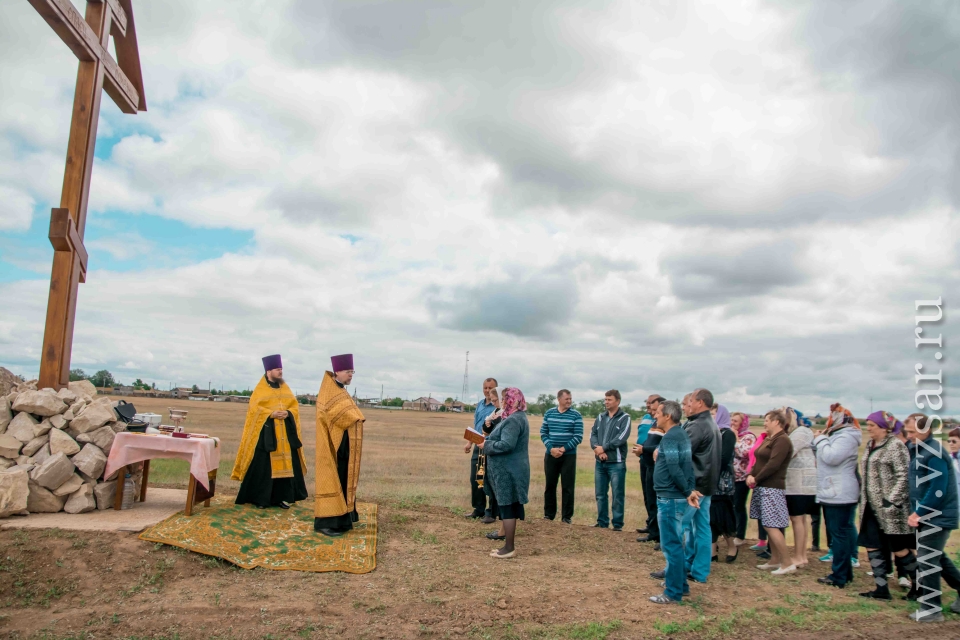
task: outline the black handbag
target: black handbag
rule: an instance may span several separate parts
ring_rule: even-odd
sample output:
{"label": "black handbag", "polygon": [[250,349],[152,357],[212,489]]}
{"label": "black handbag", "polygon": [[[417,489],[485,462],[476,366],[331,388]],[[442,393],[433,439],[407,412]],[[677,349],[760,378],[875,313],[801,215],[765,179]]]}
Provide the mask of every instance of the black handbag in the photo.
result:
{"label": "black handbag", "polygon": [[115,411],[118,416],[119,420],[125,423],[129,423],[133,421],[137,411],[134,405],[124,400],[120,400],[118,404],[115,408]]}

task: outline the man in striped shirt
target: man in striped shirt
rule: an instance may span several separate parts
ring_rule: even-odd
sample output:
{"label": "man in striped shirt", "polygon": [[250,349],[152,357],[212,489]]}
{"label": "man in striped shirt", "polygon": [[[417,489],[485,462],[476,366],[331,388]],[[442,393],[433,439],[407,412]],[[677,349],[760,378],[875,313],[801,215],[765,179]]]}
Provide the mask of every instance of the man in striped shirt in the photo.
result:
{"label": "man in striped shirt", "polygon": [[546,448],[544,463],[546,482],[544,498],[544,519],[552,520],[556,517],[557,509],[556,491],[559,479],[561,485],[561,496],[562,504],[561,517],[563,523],[570,524],[573,515],[577,461],[576,450],[583,438],[583,422],[581,414],[572,407],[572,396],[570,390],[562,389],[557,394],[558,407],[547,410],[544,416],[540,433],[541,439]]}
{"label": "man in striped shirt", "polygon": [[597,417],[592,428],[590,442],[596,456],[595,473],[595,491],[598,509],[598,517],[595,527],[608,528],[610,521],[610,512],[608,508],[608,488],[613,495],[612,514],[613,531],[622,531],[624,520],[625,486],[627,446],[631,425],[631,416],[620,409],[621,395],[617,389],[606,391],[604,402],[606,410]]}

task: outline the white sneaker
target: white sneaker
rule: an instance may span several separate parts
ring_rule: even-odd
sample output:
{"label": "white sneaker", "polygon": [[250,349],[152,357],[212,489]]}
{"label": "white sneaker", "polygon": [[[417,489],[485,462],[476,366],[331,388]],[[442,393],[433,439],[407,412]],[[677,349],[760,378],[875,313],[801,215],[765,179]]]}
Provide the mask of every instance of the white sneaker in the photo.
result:
{"label": "white sneaker", "polygon": [[901,577],[898,582],[899,585],[904,588],[908,588],[909,589],[912,585],[911,581],[909,579],[905,577]]}
{"label": "white sneaker", "polygon": [[792,565],[778,569],[771,572],[771,575],[782,575],[792,573],[797,571],[796,565]]}
{"label": "white sneaker", "polygon": [[760,570],[766,571],[774,569],[779,569],[781,565],[775,564],[764,563],[764,564],[759,565],[758,564],[756,568]]}

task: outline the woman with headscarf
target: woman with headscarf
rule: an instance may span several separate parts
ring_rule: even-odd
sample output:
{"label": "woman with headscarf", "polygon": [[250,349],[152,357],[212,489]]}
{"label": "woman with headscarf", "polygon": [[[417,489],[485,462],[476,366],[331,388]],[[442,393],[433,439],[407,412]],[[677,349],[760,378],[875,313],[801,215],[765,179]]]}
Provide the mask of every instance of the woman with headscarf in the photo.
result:
{"label": "woman with headscarf", "polygon": [[799,420],[794,409],[785,406],[783,410],[790,421],[789,435],[793,448],[793,455],[788,468],[785,483],[785,491],[789,516],[793,528],[794,542],[793,564],[799,568],[805,566],[808,562],[806,553],[807,547],[809,523],[808,516],[813,512],[816,505],[817,483],[817,469],[816,458],[812,446],[814,434],[811,428]]}
{"label": "woman with headscarf", "polygon": [[530,471],[528,451],[529,437],[529,426],[526,414],[527,404],[521,391],[517,388],[509,387],[503,391],[501,421],[485,440],[478,445],[486,457],[486,471],[493,493],[497,500],[505,540],[503,548],[493,550],[490,555],[500,560],[515,557],[514,539],[518,519],[525,519],[524,505],[528,502]]}
{"label": "woman with headscarf", "polygon": [[718,405],[715,420],[721,432],[721,449],[720,472],[717,486],[711,501],[710,512],[710,520],[713,548],[712,561],[719,561],[719,552],[718,539],[723,536],[726,543],[725,561],[730,564],[736,560],[739,550],[734,541],[737,531],[737,522],[734,510],[735,483],[734,466],[734,455],[737,442],[737,435],[731,428],[731,415],[725,406]]}
{"label": "woman with headscarf", "polygon": [[792,455],[792,444],[785,430],[789,420],[780,409],[766,413],[764,425],[767,436],[755,453],[756,462],[747,479],[747,484],[754,490],[751,502],[751,517],[758,518],[767,533],[771,550],[771,557],[769,561],[757,566],[759,570],[772,570],[772,575],[780,575],[795,572],[796,568],[788,554],[783,531],[790,524],[784,490],[786,474]]}
{"label": "woman with headscarf", "polygon": [[886,564],[883,551],[884,542],[893,553],[896,565],[915,582],[917,562],[913,550],[915,535],[907,521],[910,515],[909,494],[909,454],[905,445],[892,433],[897,421],[891,414],[881,411],[869,414],[866,424],[869,440],[860,462],[861,487],[859,504],[860,520],[858,545],[867,548],[876,587],[873,591],[861,593],[863,597],[886,600],[892,599],[887,582]]}
{"label": "woman with headscarf", "polygon": [[817,579],[820,583],[842,588],[854,580],[852,561],[857,553],[857,531],[853,520],[861,490],[857,474],[857,459],[862,437],[862,430],[854,424],[851,416],[842,416],[825,429],[815,435],[814,444],[817,466],[818,483],[816,501],[822,506],[830,548],[831,574]]}
{"label": "woman with headscarf", "polygon": [[748,521],[746,507],[747,501],[750,491],[746,484],[746,480],[750,467],[750,452],[756,442],[756,435],[750,431],[748,416],[740,412],[731,413],[731,428],[737,432],[737,439],[734,451],[734,478],[735,482],[734,511],[736,519],[736,535],[734,543],[737,547],[744,543]]}

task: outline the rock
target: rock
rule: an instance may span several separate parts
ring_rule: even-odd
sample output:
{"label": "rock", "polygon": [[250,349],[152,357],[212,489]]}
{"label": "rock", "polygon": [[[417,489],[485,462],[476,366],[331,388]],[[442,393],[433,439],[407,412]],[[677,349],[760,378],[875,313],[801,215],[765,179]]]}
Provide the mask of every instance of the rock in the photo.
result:
{"label": "rock", "polygon": [[8,469],[17,464],[13,461],[6,458],[0,457],[0,472]]}
{"label": "rock", "polygon": [[23,464],[18,464],[14,466],[7,470],[21,469],[29,473],[37,466],[29,462]]}
{"label": "rock", "polygon": [[94,402],[83,410],[70,424],[70,428],[80,433],[86,433],[98,429],[106,424],[115,420],[116,416],[114,410],[109,404],[105,404]]}
{"label": "rock", "polygon": [[90,397],[94,397],[98,394],[96,388],[93,383],[87,380],[81,380],[79,381],[73,381],[68,383],[68,389],[78,396],[82,396],[85,395]]}
{"label": "rock", "polygon": [[54,430],[50,432],[50,450],[52,454],[62,453],[68,456],[72,456],[80,452],[81,448],[73,438],[65,432],[58,430]]}
{"label": "rock", "polygon": [[122,432],[126,430],[126,424],[122,422],[118,421],[117,422],[109,423],[108,425],[115,434]]}
{"label": "rock", "polygon": [[27,391],[20,394],[12,408],[16,411],[27,412],[38,416],[45,417],[63,413],[69,407],[54,392],[44,390],[42,391]]}
{"label": "rock", "polygon": [[72,463],[78,469],[91,478],[99,478],[102,474],[106,465],[107,459],[101,450],[95,445],[89,443],[84,445],[80,452],[75,455],[72,459]]}
{"label": "rock", "polygon": [[43,445],[43,447],[31,457],[32,464],[38,465],[42,464],[45,460],[51,456],[51,452],[50,448],[49,443]]}
{"label": "rock", "polygon": [[22,443],[16,438],[8,434],[0,434],[0,457],[8,459],[16,459],[18,456],[23,443]]}
{"label": "rock", "polygon": [[73,514],[83,513],[92,511],[97,508],[97,502],[94,493],[94,485],[83,483],[80,488],[69,496],[64,505],[63,510],[68,513]]}
{"label": "rock", "polygon": [[13,416],[9,400],[5,397],[0,397],[0,434],[3,434],[12,420]]}
{"label": "rock", "polygon": [[23,446],[20,454],[32,457],[38,452],[47,444],[49,440],[48,436],[44,435],[35,438]]}
{"label": "rock", "polygon": [[25,412],[21,412],[15,416],[8,427],[6,434],[14,437],[22,443],[25,444],[31,440],[36,436],[34,429],[39,423],[33,416]]}
{"label": "rock", "polygon": [[116,434],[109,426],[105,426],[88,433],[80,434],[77,439],[77,443],[90,443],[94,444],[101,450],[108,456],[111,448]]}
{"label": "rock", "polygon": [[67,498],[55,496],[52,492],[36,483],[31,481],[29,484],[29,490],[27,510],[32,513],[54,513],[59,512],[62,508]]}
{"label": "rock", "polygon": [[74,416],[78,416],[82,410],[86,407],[87,402],[86,404],[82,399],[71,405],[70,409],[73,412]]}
{"label": "rock", "polygon": [[7,395],[16,388],[16,387],[21,381],[19,377],[4,367],[0,367],[0,395]]}
{"label": "rock", "polygon": [[28,508],[29,490],[29,480],[27,472],[21,469],[0,472],[0,519],[21,512]]}
{"label": "rock", "polygon": [[52,428],[59,429],[64,429],[67,425],[67,420],[64,414],[49,417],[45,422],[49,422]]}
{"label": "rock", "polygon": [[35,437],[46,435],[52,428],[52,424],[49,419],[50,418],[46,418],[34,427],[34,433]]}
{"label": "rock", "polygon": [[30,457],[26,456],[21,453],[16,459],[17,463],[21,465],[30,464],[32,464],[32,459],[31,461]]}
{"label": "rock", "polygon": [[78,394],[70,389],[69,387],[64,387],[57,392],[57,396],[68,405],[74,404],[79,398]]}
{"label": "rock", "polygon": [[98,510],[104,510],[113,508],[116,496],[117,481],[110,481],[98,484],[94,488],[94,493]]}
{"label": "rock", "polygon": [[73,420],[75,416],[72,408],[71,406],[63,415],[62,413],[62,417],[66,423]]}
{"label": "rock", "polygon": [[51,456],[31,472],[31,480],[36,483],[52,491],[58,488],[72,476],[75,470],[74,462],[61,452]]}
{"label": "rock", "polygon": [[67,496],[73,493],[85,484],[82,478],[75,473],[52,493],[60,497]]}
{"label": "rock", "polygon": [[[97,484],[98,480],[97,478],[92,478],[88,476],[78,469],[76,474],[79,475],[85,483],[93,484]],[[115,472],[114,476],[117,474]]]}

